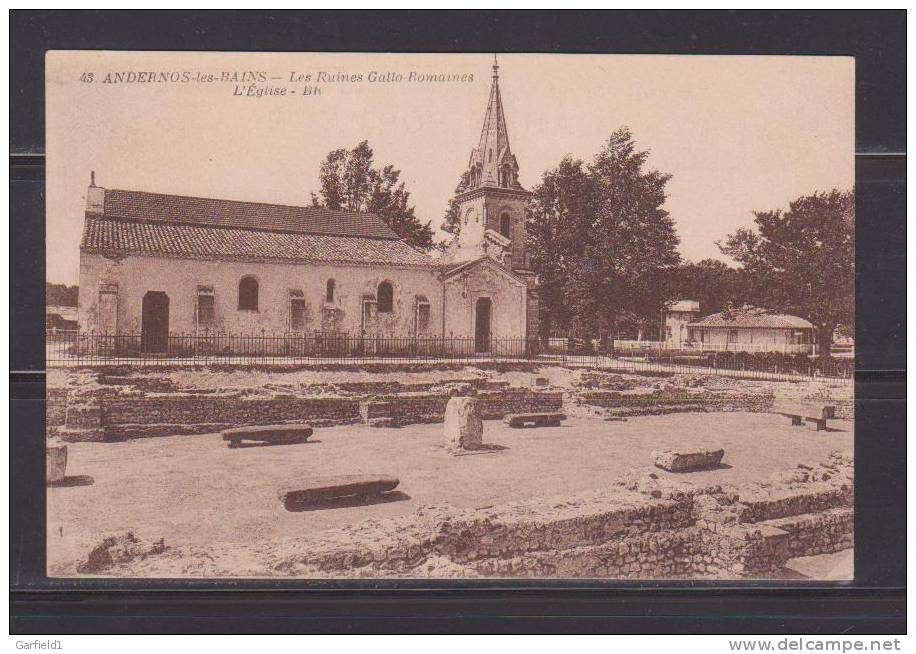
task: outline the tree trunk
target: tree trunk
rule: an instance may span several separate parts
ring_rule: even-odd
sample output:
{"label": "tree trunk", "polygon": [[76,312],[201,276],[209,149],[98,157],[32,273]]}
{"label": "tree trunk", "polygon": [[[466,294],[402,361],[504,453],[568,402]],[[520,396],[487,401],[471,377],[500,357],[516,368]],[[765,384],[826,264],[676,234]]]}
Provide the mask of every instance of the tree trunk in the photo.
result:
{"label": "tree trunk", "polygon": [[833,338],[833,334],[837,323],[829,324],[824,323],[819,326],[817,332],[817,341],[818,357],[829,357],[831,353]]}
{"label": "tree trunk", "polygon": [[610,317],[608,322],[609,336],[609,348],[608,353],[611,358],[615,357],[615,346],[614,342],[616,330],[616,313],[612,313]]}
{"label": "tree trunk", "polygon": [[539,335],[542,347],[546,351],[549,345],[550,334],[552,323],[550,313],[548,310],[540,313],[539,324]]}

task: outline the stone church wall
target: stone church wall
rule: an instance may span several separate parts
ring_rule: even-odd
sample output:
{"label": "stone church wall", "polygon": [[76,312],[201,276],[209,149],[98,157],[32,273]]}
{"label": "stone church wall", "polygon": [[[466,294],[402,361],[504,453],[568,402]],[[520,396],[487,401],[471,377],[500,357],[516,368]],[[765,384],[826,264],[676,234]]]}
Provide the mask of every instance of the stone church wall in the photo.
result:
{"label": "stone church wall", "polygon": [[495,266],[480,263],[466,273],[447,280],[445,286],[445,314],[446,336],[475,338],[475,318],[477,301],[484,297],[490,298],[492,304],[490,337],[494,339],[522,339],[526,336],[527,302],[527,288],[513,281],[505,274],[494,270]]}
{"label": "stone church wall", "polygon": [[[365,323],[366,333],[401,337],[415,332],[416,298],[423,295],[430,303],[430,316],[426,334],[441,335],[441,284],[435,269],[317,264],[291,264],[157,258],[133,256],[114,258],[85,253],[81,256],[79,324],[81,331],[130,334],[140,334],[143,297],[147,291],[164,291],[169,297],[169,331],[176,334],[202,332],[197,328],[196,307],[198,287],[211,287],[213,292],[215,317],[211,331],[245,335],[282,334],[289,331],[290,291],[301,291],[305,304],[305,322],[303,331],[346,332],[358,335],[363,325],[363,296],[375,297],[379,282],[388,281],[394,286],[394,310],[390,313],[373,313]],[[258,282],[258,311],[238,310],[239,281],[245,276],[253,276]],[[108,291],[117,285],[116,324],[107,324],[99,302],[101,285]],[[326,302],[326,284],[329,279],[335,279],[334,301]]]}

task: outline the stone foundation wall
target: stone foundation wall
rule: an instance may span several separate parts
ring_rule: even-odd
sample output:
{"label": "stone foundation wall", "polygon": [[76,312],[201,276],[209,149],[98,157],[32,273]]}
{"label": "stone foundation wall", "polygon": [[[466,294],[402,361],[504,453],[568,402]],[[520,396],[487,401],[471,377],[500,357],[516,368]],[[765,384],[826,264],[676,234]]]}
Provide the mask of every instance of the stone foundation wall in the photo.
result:
{"label": "stone foundation wall", "polygon": [[46,419],[48,427],[65,425],[66,421],[66,415],[68,391],[64,388],[50,388],[47,390],[46,403]]}
{"label": "stone foundation wall", "polygon": [[658,392],[647,394],[629,394],[616,391],[586,391],[578,394],[578,401],[583,404],[609,409],[610,414],[624,416],[649,415],[682,412],[705,412],[730,411],[766,412],[771,408],[773,399],[770,394],[749,394],[725,393],[721,394],[680,392]]}
{"label": "stone foundation wall", "polygon": [[[438,423],[444,420],[445,411],[450,395],[403,395],[371,399],[360,404],[360,415],[365,424],[381,427],[401,426],[411,424]],[[505,415],[514,413],[555,412],[563,409],[563,394],[558,392],[542,392],[523,389],[507,389],[502,390],[471,393],[478,401],[479,410],[483,419],[502,419]]]}
{"label": "stone foundation wall", "polygon": [[[387,427],[443,421],[449,395],[408,395],[384,397],[362,402],[356,397],[305,398],[301,397],[254,398],[239,396],[178,395],[124,396],[104,391],[72,397],[61,415],[59,405],[53,417],[61,423],[54,431],[66,440],[119,440],[143,437],[208,433],[235,426],[293,422],[309,422],[318,427],[363,422],[374,426]],[[482,391],[476,395],[480,401],[484,419],[498,419],[509,413],[555,411],[562,409],[562,393],[510,390]]]}
{"label": "stone foundation wall", "polygon": [[[604,491],[559,498],[547,498],[468,512],[425,506],[413,516],[373,522],[368,538],[365,525],[326,532],[298,543],[295,551],[272,563],[274,573],[309,576],[416,576],[427,576],[431,565],[455,577],[591,577],[647,579],[670,578],[763,578],[776,576],[790,558],[835,552],[853,545],[852,460],[835,456],[822,468],[835,471],[827,480],[801,484],[792,481],[758,485],[738,490],[715,485],[703,487],[662,477],[649,470],[634,473]],[[766,492],[775,494],[771,502],[763,501]]]}
{"label": "stone foundation wall", "polygon": [[835,408],[835,417],[839,419],[854,420],[854,414],[855,404],[854,400],[831,400],[831,402]]}
{"label": "stone foundation wall", "polygon": [[559,392],[545,392],[532,391],[522,389],[479,393],[477,397],[483,419],[501,419],[508,414],[542,412],[554,412],[561,411],[563,407],[563,394]]}
{"label": "stone foundation wall", "polygon": [[852,508],[843,507],[828,510],[823,512],[793,516],[770,521],[765,524],[787,532],[790,536],[787,543],[789,555],[793,557],[830,553],[854,547],[854,512]]}
{"label": "stone foundation wall", "polygon": [[162,396],[158,397],[116,398],[100,398],[101,425],[112,439],[177,434],[208,433],[228,427],[289,422],[311,422],[319,425],[350,424],[359,421],[359,400],[344,398],[276,398],[272,399],[233,397]]}
{"label": "stone foundation wall", "polygon": [[356,400],[340,398],[280,398],[272,399],[229,397],[218,398],[176,396],[121,399],[103,399],[101,406],[103,425],[158,423],[191,424],[214,422],[216,417],[221,422],[244,424],[253,424],[314,419],[328,419],[342,422],[358,420],[358,404]]}
{"label": "stone foundation wall", "polygon": [[853,504],[853,491],[851,485],[843,487],[828,486],[824,488],[816,487],[804,490],[790,489],[768,491],[768,489],[754,493],[750,493],[739,502],[740,508],[738,519],[742,522],[752,523],[805,514],[817,513]]}
{"label": "stone foundation wall", "polygon": [[450,397],[439,395],[431,396],[410,396],[376,399],[360,403],[360,414],[364,424],[380,427],[404,426],[410,424],[438,423],[444,420],[445,409]]}
{"label": "stone foundation wall", "polygon": [[[309,421],[320,427],[361,422],[379,427],[442,422],[448,398],[457,395],[472,395],[478,398],[483,419],[500,419],[509,413],[558,412],[564,409],[564,393],[509,386],[510,381],[473,376],[409,383],[363,380],[290,386],[290,393],[273,387],[266,397],[263,389],[181,388],[175,380],[163,375],[130,375],[128,370],[113,369],[102,371],[81,370],[68,373],[67,387],[48,389],[48,434],[70,440],[103,440],[179,434],[208,433],[232,426],[278,422]],[[637,382],[620,375],[596,372],[583,374],[582,384],[567,394],[565,401],[603,408],[611,415],[632,416],[680,412],[715,411],[769,412],[773,401],[773,389],[761,386],[756,393],[733,389],[721,380],[697,379],[710,388],[674,388],[665,380],[651,393],[623,393]],[[853,400],[831,399],[831,389],[791,388],[781,390],[817,399],[827,399],[836,406],[838,419],[853,416]],[[509,367],[527,372],[535,371],[536,366]],[[712,381],[724,386],[719,391]]]}

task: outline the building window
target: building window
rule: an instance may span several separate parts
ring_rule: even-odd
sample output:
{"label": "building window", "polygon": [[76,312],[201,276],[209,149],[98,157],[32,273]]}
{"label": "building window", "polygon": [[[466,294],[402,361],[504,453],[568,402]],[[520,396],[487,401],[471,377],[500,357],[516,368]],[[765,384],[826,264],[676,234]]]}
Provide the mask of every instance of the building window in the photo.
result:
{"label": "building window", "polygon": [[334,302],[335,296],[335,279],[329,279],[326,284],[326,294],[325,298],[326,302]]}
{"label": "building window", "polygon": [[289,330],[295,332],[302,331],[305,329],[306,317],[306,308],[304,296],[301,290],[291,290],[289,298]]}
{"label": "building window", "polygon": [[208,329],[214,326],[215,320],[215,306],[213,288],[210,286],[199,286],[197,290],[196,317],[197,327],[200,329]]}
{"label": "building window", "polygon": [[365,328],[372,320],[376,312],[376,303],[371,297],[364,297],[363,302],[363,327]]}
{"label": "building window", "polygon": [[393,311],[393,288],[390,282],[383,282],[379,284],[377,291],[377,311],[380,313],[389,313]]}
{"label": "building window", "polygon": [[258,281],[253,277],[248,276],[242,278],[239,283],[238,300],[238,309],[243,310],[258,311]]}
{"label": "building window", "polygon": [[426,332],[429,330],[431,311],[430,303],[426,297],[421,295],[416,298],[416,309],[415,330],[418,335]]}
{"label": "building window", "polygon": [[507,238],[510,238],[511,232],[511,221],[510,216],[508,212],[503,212],[500,218],[499,230],[501,234]]}

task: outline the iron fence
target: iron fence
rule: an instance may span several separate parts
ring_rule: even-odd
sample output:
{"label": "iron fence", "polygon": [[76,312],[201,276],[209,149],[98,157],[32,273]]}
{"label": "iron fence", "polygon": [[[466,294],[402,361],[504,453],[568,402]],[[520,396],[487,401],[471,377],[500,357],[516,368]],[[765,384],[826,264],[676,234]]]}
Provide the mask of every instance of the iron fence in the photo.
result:
{"label": "iron fence", "polygon": [[175,334],[163,335],[153,339],[142,334],[130,333],[109,334],[55,331],[47,333],[46,343],[47,363],[49,367],[75,365],[169,365],[222,363],[226,364],[343,363],[355,364],[383,360],[460,359],[472,360],[489,359],[529,359],[537,356],[537,339],[499,338],[449,337],[418,335],[400,336],[355,335],[344,333],[318,333],[256,334],[244,335],[217,333]]}
{"label": "iron fence", "polygon": [[105,334],[55,330],[46,332],[47,367],[123,365],[361,365],[377,363],[399,364],[436,363],[530,362],[553,363],[566,366],[598,368],[616,372],[645,374],[698,373],[757,379],[793,379],[817,377],[851,380],[854,373],[854,361],[848,358],[814,357],[803,354],[732,352],[705,352],[670,350],[616,350],[612,353],[597,351],[592,344],[567,342],[564,347],[553,339],[545,346],[536,338],[503,338],[477,339],[470,337],[411,335],[401,337],[331,333],[303,333],[241,335],[217,333],[171,334],[152,341],[141,334]]}

